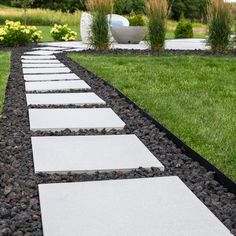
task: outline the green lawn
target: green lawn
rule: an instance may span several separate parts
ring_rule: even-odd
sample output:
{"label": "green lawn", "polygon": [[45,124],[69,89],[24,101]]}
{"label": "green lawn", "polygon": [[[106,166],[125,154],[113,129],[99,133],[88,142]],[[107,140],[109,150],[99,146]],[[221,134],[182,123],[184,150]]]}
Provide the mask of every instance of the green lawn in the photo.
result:
{"label": "green lawn", "polygon": [[8,78],[10,67],[10,52],[6,52],[0,51],[0,114],[1,114],[3,107],[4,99],[5,95],[5,91]]}
{"label": "green lawn", "polygon": [[161,56],[107,55],[86,55],[70,54],[73,59],[108,81],[129,97],[141,107],[168,128],[176,135],[215,165],[227,175],[236,181],[236,112],[235,106],[236,102],[236,59],[232,57],[182,56]]}

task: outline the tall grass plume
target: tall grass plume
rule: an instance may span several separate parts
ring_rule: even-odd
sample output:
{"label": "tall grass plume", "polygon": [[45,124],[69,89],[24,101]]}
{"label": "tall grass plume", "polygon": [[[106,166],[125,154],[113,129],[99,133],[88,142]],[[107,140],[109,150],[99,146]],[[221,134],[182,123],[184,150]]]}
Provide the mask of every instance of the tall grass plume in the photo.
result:
{"label": "tall grass plume", "polygon": [[230,38],[232,22],[231,5],[228,3],[224,2],[224,0],[210,0],[208,8],[208,14],[209,34],[208,43],[213,51],[222,52],[227,51],[230,45]]}
{"label": "tall grass plume", "polygon": [[166,32],[166,24],[168,13],[168,1],[166,0],[148,0],[146,4],[146,9],[148,20],[148,26],[149,38],[148,36],[150,46],[152,50],[160,50],[164,49],[165,38]]}
{"label": "tall grass plume", "polygon": [[104,50],[108,49],[110,44],[109,31],[109,26],[107,18],[107,15],[112,13],[114,2],[113,0],[88,0],[87,5],[88,10],[90,11],[93,17],[92,22],[90,36],[89,40],[92,47],[99,50]]}

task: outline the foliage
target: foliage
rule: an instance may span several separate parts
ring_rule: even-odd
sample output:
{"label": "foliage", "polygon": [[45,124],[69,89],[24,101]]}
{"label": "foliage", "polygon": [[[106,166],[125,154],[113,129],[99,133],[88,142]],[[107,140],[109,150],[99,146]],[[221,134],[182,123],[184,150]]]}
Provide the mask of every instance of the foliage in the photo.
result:
{"label": "foliage", "polygon": [[3,105],[5,96],[5,92],[7,83],[10,70],[10,52],[2,51],[0,51],[0,114],[2,113]]}
{"label": "foliage", "polygon": [[209,33],[208,42],[211,47],[212,50],[220,52],[225,51],[228,49],[230,42],[231,26],[232,22],[232,18],[230,10],[230,5],[224,2],[224,0],[210,0],[209,8],[208,11],[209,29]]}
{"label": "foliage", "polygon": [[22,26],[20,22],[15,22],[6,20],[5,24],[4,26],[0,28],[0,44],[7,46],[18,46],[23,45],[30,42],[38,42],[41,38],[41,31],[38,31],[36,27],[34,26]]}
{"label": "foliage", "polygon": [[44,8],[58,11],[74,13],[75,12],[78,10],[82,10],[85,11],[86,9],[86,0],[38,0],[34,2],[33,7],[36,8]]}
{"label": "foliage", "polygon": [[34,1],[35,0],[13,0],[12,2],[13,6],[15,4],[21,6],[24,10],[24,23],[26,27],[27,24],[27,9],[30,8]]}
{"label": "foliage", "polygon": [[121,91],[133,101],[139,105],[147,112],[165,126],[170,129],[173,133],[215,165],[228,176],[236,182],[236,113],[235,106],[236,102],[235,57],[229,56],[209,56],[187,55],[159,55],[155,56],[145,55],[86,55],[72,54],[72,58],[91,71],[104,79]]}
{"label": "foliage", "polygon": [[183,19],[180,20],[177,25],[175,32],[175,38],[192,38],[193,36],[193,29],[191,21],[183,18]]}
{"label": "foliage", "polygon": [[114,12],[121,15],[124,14],[129,14],[133,11],[137,14],[142,14],[144,12],[145,4],[145,0],[116,0],[115,3],[114,8]]}
{"label": "foliage", "polygon": [[145,23],[144,19],[142,15],[136,15],[134,11],[133,10],[130,14],[130,16],[128,18],[130,25],[131,26],[144,26],[145,24]]}
{"label": "foliage", "polygon": [[76,40],[77,34],[76,32],[71,30],[71,28],[69,28],[67,24],[63,25],[59,25],[55,24],[53,28],[52,28],[50,32],[52,37],[53,37],[54,40],[59,41],[72,41]]}
{"label": "foliage", "polygon": [[171,15],[170,13],[171,18],[175,20],[179,20],[181,16],[182,12],[184,14],[186,18],[191,19],[196,19],[201,20],[206,18],[207,9],[208,3],[209,0],[168,0],[171,7]]}
{"label": "foliage", "polygon": [[164,47],[165,38],[166,30],[166,23],[168,12],[168,5],[167,0],[148,0],[147,3],[146,7],[147,15],[149,20],[148,25],[149,36],[148,37],[149,43],[152,50],[162,50]]}
{"label": "foliage", "polygon": [[88,2],[87,6],[93,16],[92,21],[91,30],[91,34],[89,38],[90,44],[93,48],[100,50],[105,50],[109,48],[110,41],[109,34],[109,28],[107,20],[107,14],[111,14],[112,13],[113,5],[113,1],[111,0],[88,0]]}

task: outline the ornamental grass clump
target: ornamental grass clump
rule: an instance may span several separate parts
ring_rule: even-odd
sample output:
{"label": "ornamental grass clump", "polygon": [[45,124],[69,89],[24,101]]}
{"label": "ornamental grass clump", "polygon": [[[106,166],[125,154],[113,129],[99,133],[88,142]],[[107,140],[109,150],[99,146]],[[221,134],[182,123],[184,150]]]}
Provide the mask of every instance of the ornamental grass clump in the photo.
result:
{"label": "ornamental grass clump", "polygon": [[37,42],[42,39],[41,33],[43,32],[36,30],[38,29],[34,26],[23,26],[19,21],[15,21],[17,22],[7,20],[6,19],[4,27],[0,27],[0,45],[9,46],[19,46],[24,45],[30,42]]}
{"label": "ornamental grass clump", "polygon": [[224,0],[210,0],[208,10],[209,33],[208,43],[211,47],[212,50],[216,52],[223,52],[228,50],[230,45],[230,38],[232,22],[231,5],[227,3],[224,2]]}
{"label": "ornamental grass clump", "polygon": [[109,49],[110,43],[109,30],[109,26],[107,18],[107,15],[112,13],[114,3],[113,0],[88,0],[87,5],[88,9],[91,13],[93,17],[92,20],[91,30],[89,39],[90,43],[91,44],[89,45],[98,50],[104,50]]}
{"label": "ornamental grass clump", "polygon": [[160,50],[164,49],[164,45],[166,32],[166,22],[168,14],[168,4],[167,0],[148,0],[146,5],[146,9],[148,20],[148,28],[149,36],[148,38],[150,46],[152,50]]}

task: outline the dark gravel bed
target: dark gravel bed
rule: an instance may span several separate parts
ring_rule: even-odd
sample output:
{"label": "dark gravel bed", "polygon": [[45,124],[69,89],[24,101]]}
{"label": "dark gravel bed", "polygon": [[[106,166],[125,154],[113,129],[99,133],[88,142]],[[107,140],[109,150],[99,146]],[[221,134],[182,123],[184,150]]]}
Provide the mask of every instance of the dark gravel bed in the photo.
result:
{"label": "dark gravel bed", "polygon": [[[21,236],[42,235],[41,217],[38,194],[38,184],[43,183],[51,183],[115,179],[138,178],[175,175],[179,176],[190,189],[195,193],[232,232],[236,235],[236,202],[235,195],[230,193],[214,179],[214,173],[208,172],[201,166],[185,155],[166,137],[165,133],[159,131],[154,124],[153,124],[114,90],[111,86],[106,85],[102,80],[63,55],[57,55],[57,57],[90,85],[96,93],[100,97],[107,102],[108,107],[111,107],[126,123],[126,128],[121,131],[104,131],[88,130],[77,132],[73,132],[69,130],[65,130],[61,132],[30,132],[22,71],[21,67],[20,58],[23,52],[30,48],[23,48],[13,49],[11,74],[8,82],[4,113],[0,121],[0,214],[0,236],[10,235],[17,236]],[[33,168],[32,152],[30,139],[32,134],[37,135],[77,135],[126,134],[135,133],[150,150],[166,167],[166,171],[162,173],[156,168],[148,170],[141,168],[125,173],[119,171],[110,173],[80,174],[56,175],[39,174],[35,175]]]}

